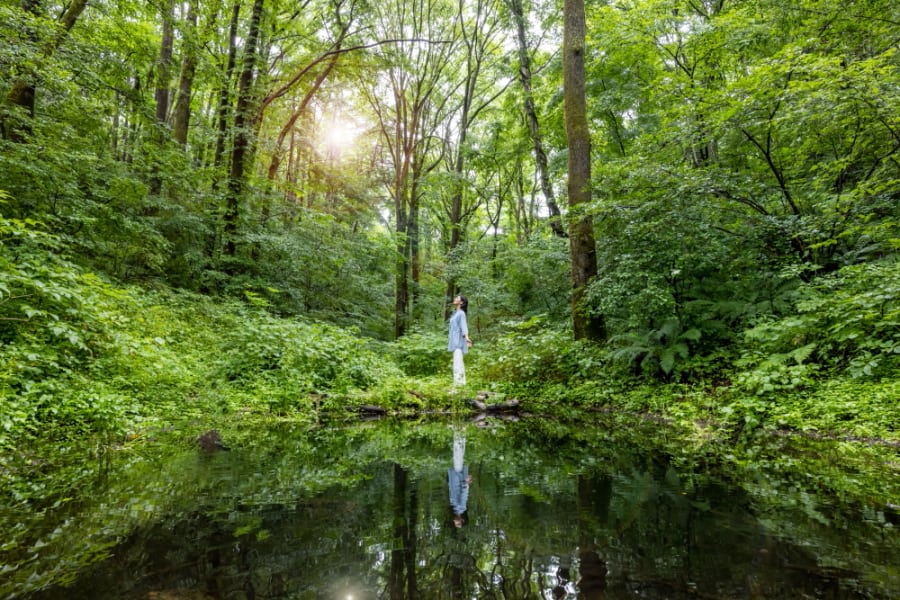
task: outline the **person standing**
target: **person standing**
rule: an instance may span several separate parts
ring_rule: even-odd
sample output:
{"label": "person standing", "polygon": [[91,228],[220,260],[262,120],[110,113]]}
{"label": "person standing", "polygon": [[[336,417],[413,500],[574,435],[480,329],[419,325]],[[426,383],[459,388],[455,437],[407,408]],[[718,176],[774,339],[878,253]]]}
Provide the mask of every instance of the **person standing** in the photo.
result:
{"label": "person standing", "polygon": [[458,294],[453,300],[455,310],[449,322],[448,351],[453,352],[453,388],[461,387],[466,384],[464,361],[463,357],[473,343],[468,335],[467,316],[468,299],[464,296]]}

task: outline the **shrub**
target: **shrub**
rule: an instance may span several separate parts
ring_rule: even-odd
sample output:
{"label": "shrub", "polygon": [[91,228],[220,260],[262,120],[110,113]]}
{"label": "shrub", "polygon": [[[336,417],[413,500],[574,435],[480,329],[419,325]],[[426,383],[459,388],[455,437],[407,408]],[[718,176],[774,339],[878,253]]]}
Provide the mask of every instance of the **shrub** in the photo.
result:
{"label": "shrub", "polygon": [[447,339],[445,333],[416,331],[400,338],[391,345],[393,358],[405,374],[413,376],[426,376],[435,375],[446,371],[449,363],[449,354],[447,350]]}
{"label": "shrub", "polygon": [[214,374],[228,381],[248,384],[261,377],[279,381],[300,392],[346,391],[353,388],[365,389],[381,378],[381,370],[385,368],[374,353],[367,348],[363,340],[337,327],[294,320],[276,318],[261,312],[248,315],[236,323],[236,328],[222,337],[219,354],[220,360]]}
{"label": "shrub", "polygon": [[739,365],[749,370],[739,381],[743,386],[760,394],[797,388],[824,369],[858,378],[892,376],[900,366],[900,262],[892,260],[846,267],[835,273],[818,279],[802,289],[795,314],[779,319],[768,319],[745,332],[745,350]]}
{"label": "shrub", "polygon": [[522,322],[506,322],[508,331],[492,340],[478,360],[480,373],[486,379],[494,381],[530,382],[542,385],[597,377],[604,364],[604,353],[600,347],[589,342],[574,342],[571,331],[547,326],[544,322],[545,316],[537,316]]}

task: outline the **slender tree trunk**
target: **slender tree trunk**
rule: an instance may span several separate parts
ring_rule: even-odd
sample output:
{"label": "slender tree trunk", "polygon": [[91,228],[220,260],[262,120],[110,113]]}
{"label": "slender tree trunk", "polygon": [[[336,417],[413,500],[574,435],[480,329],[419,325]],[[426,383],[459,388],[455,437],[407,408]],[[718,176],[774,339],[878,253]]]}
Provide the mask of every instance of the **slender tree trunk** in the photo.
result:
{"label": "slender tree trunk", "polygon": [[405,335],[408,326],[409,304],[409,269],[410,265],[409,256],[408,220],[405,214],[397,214],[397,224],[396,228],[397,236],[396,248],[397,252],[395,291],[395,337],[399,338]]}
{"label": "slender tree trunk", "polygon": [[324,82],[332,71],[340,56],[340,54],[335,53],[328,61],[325,67],[316,77],[311,87],[304,95],[302,100],[282,127],[277,138],[274,151],[267,172],[268,180],[274,180],[277,174],[282,159],[284,155],[283,145],[285,140],[289,134],[294,132],[294,128],[298,119],[304,112]]}
{"label": "slender tree trunk", "polygon": [[230,100],[230,87],[236,65],[237,39],[237,33],[241,4],[236,0],[233,6],[229,30],[229,37],[228,56],[218,102],[217,117],[217,133],[213,164],[217,169],[222,166],[228,129],[228,119]]}
{"label": "slender tree trunk", "polygon": [[[162,31],[162,37],[156,69],[155,108],[155,120],[153,126],[152,138],[161,149],[168,143],[168,136],[165,132],[170,103],[170,96],[171,66],[173,54],[174,36],[174,0],[167,0],[161,7]],[[150,155],[151,163],[156,163],[148,182],[150,195],[159,196],[162,192],[162,184],[161,169],[157,159],[158,155]],[[145,214],[149,216],[156,214],[157,210],[153,207],[146,207]]]}
{"label": "slender tree trunk", "polygon": [[170,103],[170,97],[171,65],[173,56],[174,36],[174,3],[170,0],[162,6],[162,36],[157,68],[155,97],[156,107],[155,116],[157,125],[164,125],[167,120]]}
{"label": "slender tree trunk", "polygon": [[[482,27],[488,11],[482,0],[478,0],[475,21],[471,24],[462,26],[461,37],[466,48],[465,65],[465,78],[463,84],[463,94],[459,120],[459,130],[456,142],[457,152],[453,167],[456,180],[450,206],[450,237],[448,250],[451,254],[459,245],[462,239],[464,187],[462,183],[466,166],[468,130],[479,108],[472,108],[476,101],[477,88],[487,45],[492,33],[490,27]],[[446,293],[448,299],[454,297],[459,291],[457,283],[453,278],[448,278]],[[467,20],[464,15],[464,2],[460,0],[458,6],[459,22],[465,24]],[[451,306],[448,302],[445,306],[445,318],[450,318]]]}
{"label": "slender tree trunk", "polygon": [[253,80],[257,57],[257,47],[264,4],[264,0],[255,0],[250,19],[241,74],[239,80],[234,126],[235,133],[231,159],[231,165],[226,196],[226,204],[223,219],[224,253],[228,256],[234,256],[236,252],[236,239],[240,210],[240,203],[245,189],[245,161],[251,150],[251,139],[254,128],[253,120],[252,95]]}
{"label": "slender tree trunk", "polygon": [[525,16],[521,0],[506,0],[516,23],[519,64],[518,76],[523,89],[523,106],[532,143],[536,169],[538,174],[541,187],[550,216],[549,223],[554,233],[562,238],[567,235],[562,223],[561,212],[559,206],[556,201],[550,178],[548,162],[542,139],[538,116],[533,97],[531,63],[525,26]]}
{"label": "slender tree trunk", "polygon": [[419,183],[421,175],[418,161],[414,163],[412,185],[410,201],[408,231],[410,262],[411,295],[410,300],[410,315],[418,313],[421,271],[420,244],[420,200]]}
{"label": "slender tree trunk", "polygon": [[572,309],[575,339],[603,339],[606,333],[602,318],[587,315],[582,302],[587,286],[597,274],[596,251],[592,220],[584,211],[591,198],[590,136],[587,118],[585,90],[585,21],[584,0],[564,0],[564,45],[563,52],[565,120],[568,149],[568,199],[572,221],[570,228],[570,243],[572,290]]}
{"label": "slender tree trunk", "polygon": [[173,131],[172,136],[175,141],[182,146],[186,146],[188,134],[191,109],[191,102],[193,82],[196,70],[197,59],[196,50],[196,35],[197,17],[192,3],[188,9],[185,25],[182,62],[177,97],[173,113]]}

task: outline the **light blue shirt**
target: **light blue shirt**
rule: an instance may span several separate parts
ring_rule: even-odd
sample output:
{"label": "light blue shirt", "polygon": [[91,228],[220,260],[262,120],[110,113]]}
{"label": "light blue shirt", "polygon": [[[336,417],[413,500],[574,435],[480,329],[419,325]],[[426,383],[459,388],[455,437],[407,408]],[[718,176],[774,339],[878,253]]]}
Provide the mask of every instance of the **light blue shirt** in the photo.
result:
{"label": "light blue shirt", "polygon": [[457,471],[452,468],[448,469],[449,500],[454,514],[460,515],[466,512],[469,489],[468,476],[468,469],[465,465],[461,471]]}
{"label": "light blue shirt", "polygon": [[457,349],[461,349],[463,353],[467,353],[468,347],[466,340],[468,333],[466,314],[463,310],[457,308],[454,312],[449,321],[449,328],[448,351],[452,352]]}

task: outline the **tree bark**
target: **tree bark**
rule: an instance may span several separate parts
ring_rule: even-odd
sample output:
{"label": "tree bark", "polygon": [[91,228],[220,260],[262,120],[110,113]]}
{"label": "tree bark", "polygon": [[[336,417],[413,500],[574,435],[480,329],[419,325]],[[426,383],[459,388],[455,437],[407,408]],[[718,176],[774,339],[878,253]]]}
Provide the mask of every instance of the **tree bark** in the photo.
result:
{"label": "tree bark", "polygon": [[[151,134],[154,141],[161,150],[167,144],[169,137],[165,131],[170,103],[170,96],[171,66],[173,54],[174,36],[174,4],[173,0],[167,0],[161,7],[162,31],[161,43],[156,68],[156,86],[154,94],[155,102],[155,118]],[[153,165],[148,183],[150,196],[159,196],[162,192],[162,170],[158,160],[159,154],[154,154],[148,157]],[[144,211],[145,216],[154,216],[159,211],[154,207],[147,207]]]}
{"label": "tree bark", "polygon": [[250,150],[252,133],[255,129],[253,125],[252,92],[254,74],[257,56],[257,47],[263,10],[264,0],[255,0],[250,19],[238,89],[238,95],[235,110],[234,130],[235,132],[223,220],[224,252],[226,256],[234,256],[236,252],[236,239],[240,210],[240,204],[245,186],[245,160]]}
{"label": "tree bark", "polygon": [[173,54],[174,38],[174,3],[170,0],[162,6],[162,36],[157,67],[155,97],[156,106],[155,115],[157,125],[165,125],[168,115],[170,96],[171,66]]}
{"label": "tree bark", "polygon": [[227,129],[230,98],[230,87],[236,64],[237,42],[237,33],[241,4],[236,0],[232,8],[232,13],[229,28],[229,38],[228,55],[219,96],[217,112],[217,133],[213,161],[213,165],[218,168],[222,166],[227,136]]}
{"label": "tree bark", "polygon": [[172,136],[175,141],[182,146],[186,146],[189,127],[192,91],[197,62],[196,49],[196,34],[197,18],[193,3],[188,6],[188,12],[185,22],[182,63],[177,97],[173,113],[173,131]]}
{"label": "tree bark", "polygon": [[597,274],[596,251],[592,219],[584,211],[591,198],[590,132],[588,127],[585,90],[585,21],[584,0],[564,0],[564,43],[563,54],[565,119],[568,148],[568,201],[572,220],[569,233],[570,243],[572,290],[572,313],[575,339],[603,339],[606,333],[602,318],[589,316],[583,305],[583,299],[587,286]]}
{"label": "tree bark", "polygon": [[550,216],[549,223],[552,230],[557,236],[563,237],[567,235],[562,223],[561,212],[556,200],[550,179],[548,162],[542,139],[539,121],[533,98],[532,83],[531,59],[527,42],[524,11],[521,0],[507,0],[508,5],[516,24],[519,64],[518,77],[523,89],[523,106],[533,148],[535,163],[541,187]]}

